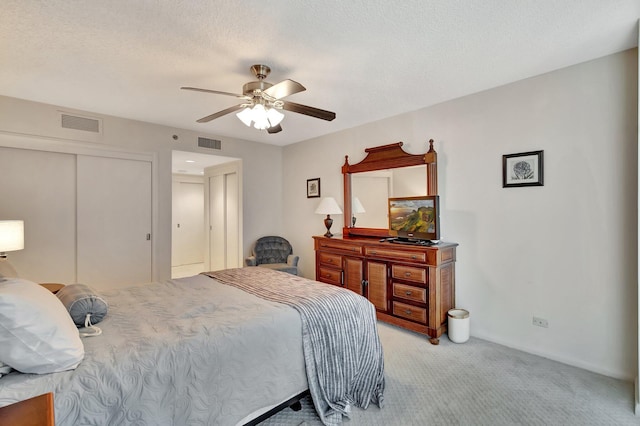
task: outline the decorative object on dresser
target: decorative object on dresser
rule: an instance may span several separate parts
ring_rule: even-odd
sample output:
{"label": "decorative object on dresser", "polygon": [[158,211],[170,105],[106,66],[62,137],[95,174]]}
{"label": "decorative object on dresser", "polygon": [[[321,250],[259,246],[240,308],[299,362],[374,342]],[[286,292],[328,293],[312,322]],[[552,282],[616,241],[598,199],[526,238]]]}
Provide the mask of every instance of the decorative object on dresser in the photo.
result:
{"label": "decorative object on dresser", "polygon": [[503,155],[503,188],[513,187],[534,186],[543,186],[543,150],[513,154]]}
{"label": "decorative object on dresser", "polygon": [[24,222],[21,220],[0,220],[0,277],[17,277],[18,275],[15,269],[7,259],[6,252],[21,250],[24,248]]}
{"label": "decorative object on dresser", "polygon": [[[440,234],[432,233],[426,241],[423,234],[406,241],[399,241],[392,236],[391,223],[381,223],[379,228],[356,227],[352,217],[357,208],[354,201],[363,195],[353,193],[351,174],[373,172],[408,177],[411,182],[406,184],[393,177],[394,185],[384,185],[387,192],[392,187],[403,188],[403,193],[386,193],[388,198],[432,197],[437,201],[437,155],[430,139],[428,153],[415,155],[405,152],[402,148],[403,142],[365,149],[366,157],[358,163],[350,165],[346,156],[342,169],[344,185],[344,213],[345,217],[342,237],[330,239],[320,236],[314,236],[316,259],[316,280],[344,287],[368,298],[375,305],[378,319],[429,336],[431,344],[438,344],[440,336],[447,331],[447,312],[455,306],[455,267],[457,243],[435,241]],[[416,193],[409,193],[409,188],[416,183],[416,172],[425,177]],[[409,168],[416,168],[407,174]]]}
{"label": "decorative object on dresser", "polygon": [[366,211],[363,206],[359,199],[356,196],[353,201],[352,216],[352,227],[354,227],[356,222],[356,218],[355,214],[358,213],[365,213]]}
{"label": "decorative object on dresser", "polygon": [[324,197],[321,202],[315,211],[316,214],[325,214],[327,215],[324,221],[325,226],[328,231],[323,235],[328,238],[330,238],[334,235],[329,231],[333,223],[333,219],[329,216],[332,214],[342,214],[342,210],[333,197]]}

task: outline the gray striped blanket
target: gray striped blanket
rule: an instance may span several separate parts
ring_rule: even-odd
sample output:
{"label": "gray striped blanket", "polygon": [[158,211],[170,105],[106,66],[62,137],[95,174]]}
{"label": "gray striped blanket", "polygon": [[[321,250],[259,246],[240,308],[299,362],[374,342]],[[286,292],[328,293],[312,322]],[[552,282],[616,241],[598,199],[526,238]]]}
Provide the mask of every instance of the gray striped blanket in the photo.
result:
{"label": "gray striped blanket", "polygon": [[295,308],[301,316],[304,355],[310,392],[317,412],[324,425],[341,425],[343,415],[350,416],[351,404],[366,409],[371,401],[382,407],[384,387],[384,370],[383,353],[377,330],[375,308],[367,299],[348,290],[285,273],[258,267],[249,267],[203,273],[221,282],[238,288],[267,300],[283,303]]}

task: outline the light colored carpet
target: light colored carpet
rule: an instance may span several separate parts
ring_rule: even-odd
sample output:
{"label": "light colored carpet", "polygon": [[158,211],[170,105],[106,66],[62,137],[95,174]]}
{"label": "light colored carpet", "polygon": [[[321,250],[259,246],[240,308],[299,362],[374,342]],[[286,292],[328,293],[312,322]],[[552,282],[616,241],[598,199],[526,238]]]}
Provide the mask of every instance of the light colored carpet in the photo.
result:
{"label": "light colored carpet", "polygon": [[[473,338],[463,344],[452,344],[444,334],[438,346],[431,345],[426,337],[383,323],[377,323],[384,350],[386,387],[383,408],[372,405],[366,410],[354,408],[350,419],[345,419],[344,426],[438,425],[640,425],[640,418],[633,415],[634,399],[633,383],[614,379],[482,340]],[[308,426],[321,426],[309,396],[302,401],[303,409],[297,413],[287,408],[260,425],[299,426],[303,421]]]}

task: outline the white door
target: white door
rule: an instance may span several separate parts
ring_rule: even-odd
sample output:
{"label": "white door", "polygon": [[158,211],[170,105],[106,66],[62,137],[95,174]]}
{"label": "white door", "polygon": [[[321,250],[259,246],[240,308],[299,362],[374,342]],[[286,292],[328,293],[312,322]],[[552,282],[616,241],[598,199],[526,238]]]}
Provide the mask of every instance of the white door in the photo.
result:
{"label": "white door", "polygon": [[207,234],[207,254],[206,258],[209,270],[217,270],[242,266],[242,193],[241,162],[234,162],[219,166],[215,166],[205,169],[205,191],[206,195],[205,210],[206,219],[209,230]]}
{"label": "white door", "polygon": [[7,257],[16,270],[19,276],[35,282],[55,282],[68,284],[76,281],[76,223],[76,155],[70,154],[23,149],[0,147],[0,220],[16,219],[24,221],[25,246],[23,250],[6,253]]}
{"label": "white door", "polygon": [[151,163],[146,161],[77,155],[77,281],[99,289],[123,287],[132,284],[149,283],[152,279],[152,261],[151,228],[152,218]]}
{"label": "white door", "polygon": [[178,177],[173,180],[172,203],[173,224],[172,239],[172,266],[186,265],[204,263],[205,228],[204,207],[204,182],[183,181]]}

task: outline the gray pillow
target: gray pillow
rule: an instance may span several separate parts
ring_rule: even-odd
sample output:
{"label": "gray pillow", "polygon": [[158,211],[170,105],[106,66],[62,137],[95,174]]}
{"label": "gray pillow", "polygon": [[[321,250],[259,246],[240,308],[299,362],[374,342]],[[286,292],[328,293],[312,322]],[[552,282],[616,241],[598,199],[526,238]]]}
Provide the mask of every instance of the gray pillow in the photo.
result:
{"label": "gray pillow", "polygon": [[87,325],[94,325],[102,321],[107,314],[108,309],[108,305],[106,301],[89,287],[84,284],[71,284],[63,287],[56,294],[68,311],[74,323],[79,327],[84,327]]}

